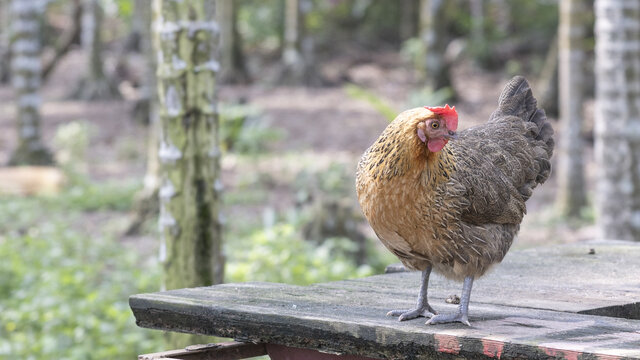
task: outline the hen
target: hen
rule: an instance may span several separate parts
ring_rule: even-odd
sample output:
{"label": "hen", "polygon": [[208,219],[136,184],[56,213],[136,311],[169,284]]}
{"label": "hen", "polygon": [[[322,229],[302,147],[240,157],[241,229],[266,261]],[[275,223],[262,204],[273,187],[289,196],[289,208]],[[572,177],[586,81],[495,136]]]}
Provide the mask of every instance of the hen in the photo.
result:
{"label": "hen", "polygon": [[[550,173],[550,158],[554,148],[553,130],[543,110],[539,109],[527,81],[522,77],[515,77],[507,84],[500,97],[498,106],[487,123],[456,133],[458,117],[454,107],[427,107],[408,110],[397,116],[363,155],[358,165],[356,184],[358,199],[364,214],[381,241],[409,269],[422,271],[422,281],[416,308],[409,310],[392,310],[387,315],[398,316],[401,321],[423,316],[429,318],[426,324],[433,324],[459,321],[468,325],[468,307],[473,280],[483,275],[495,264],[500,263],[511,245],[526,211],[525,202],[531,195],[534,188],[545,181]],[[458,311],[452,314],[437,314],[428,302],[427,295],[429,276],[432,269],[451,279],[463,281],[463,289]]]}

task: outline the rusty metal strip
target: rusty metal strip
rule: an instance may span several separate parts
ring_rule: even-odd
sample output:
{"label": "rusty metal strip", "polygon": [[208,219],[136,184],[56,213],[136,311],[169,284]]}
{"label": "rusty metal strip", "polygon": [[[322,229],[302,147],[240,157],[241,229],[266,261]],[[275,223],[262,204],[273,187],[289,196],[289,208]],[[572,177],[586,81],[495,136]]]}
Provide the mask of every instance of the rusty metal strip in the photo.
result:
{"label": "rusty metal strip", "polygon": [[297,348],[274,344],[266,344],[266,347],[268,354],[272,360],[288,360],[293,359],[316,360],[380,360],[374,358],[355,355],[328,353],[310,349]]}
{"label": "rusty metal strip", "polygon": [[190,346],[184,349],[167,351],[141,355],[138,356],[138,360],[236,360],[249,358],[263,355],[267,355],[265,344],[257,344],[232,341],[228,342],[211,344],[197,345]]}

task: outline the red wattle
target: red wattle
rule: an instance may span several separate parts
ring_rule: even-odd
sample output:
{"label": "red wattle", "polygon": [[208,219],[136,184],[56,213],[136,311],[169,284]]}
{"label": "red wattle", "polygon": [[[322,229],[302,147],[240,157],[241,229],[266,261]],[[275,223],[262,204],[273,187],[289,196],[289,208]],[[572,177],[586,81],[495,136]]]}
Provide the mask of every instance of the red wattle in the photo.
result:
{"label": "red wattle", "polygon": [[427,142],[428,150],[434,153],[440,151],[447,144],[448,140],[441,138],[436,138],[435,139],[431,139]]}

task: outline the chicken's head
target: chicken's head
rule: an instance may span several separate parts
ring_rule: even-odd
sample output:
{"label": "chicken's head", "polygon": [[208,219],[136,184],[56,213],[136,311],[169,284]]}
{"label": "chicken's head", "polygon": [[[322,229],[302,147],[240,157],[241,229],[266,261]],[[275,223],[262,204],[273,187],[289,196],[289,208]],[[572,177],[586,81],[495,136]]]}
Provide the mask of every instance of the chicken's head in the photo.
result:
{"label": "chicken's head", "polygon": [[419,122],[417,126],[417,134],[421,141],[426,144],[429,150],[434,153],[440,151],[447,143],[451,139],[456,139],[457,137],[456,133],[458,122],[458,115],[454,107],[449,107],[448,104],[444,107],[425,107],[426,109],[431,111],[433,115],[424,120]]}

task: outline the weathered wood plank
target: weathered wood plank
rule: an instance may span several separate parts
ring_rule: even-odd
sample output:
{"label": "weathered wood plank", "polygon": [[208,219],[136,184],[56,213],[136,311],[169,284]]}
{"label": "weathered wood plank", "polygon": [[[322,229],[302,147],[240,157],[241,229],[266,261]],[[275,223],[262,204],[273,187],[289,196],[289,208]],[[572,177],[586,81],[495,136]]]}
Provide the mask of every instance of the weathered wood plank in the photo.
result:
{"label": "weathered wood plank", "polygon": [[[579,245],[555,247],[546,250],[513,252],[488,279],[478,281],[475,287],[470,308],[471,328],[458,324],[426,326],[423,319],[401,322],[383,315],[388,309],[414,306],[418,283],[417,274],[401,273],[301,287],[283,284],[257,283],[230,284],[131,296],[130,303],[139,326],[158,329],[230,337],[243,341],[268,343],[378,358],[425,359],[435,355],[442,357],[556,358],[619,358],[640,359],[640,321],[574,313],[596,305],[620,305],[637,302],[640,297],[640,275],[637,262],[639,248],[633,243],[595,246],[596,254],[585,258],[589,248],[581,249]],[[430,295],[437,310],[452,311],[456,308],[441,301],[450,293],[459,291],[459,285],[435,279]],[[535,271],[549,275],[530,274]]]}
{"label": "weathered wood plank", "polygon": [[[244,341],[263,342],[380,358],[425,358],[438,352],[452,353],[466,356],[487,354],[491,351],[504,357],[546,358],[550,353],[566,354],[585,353],[603,356],[623,356],[640,359],[640,321],[533,309],[528,309],[486,304],[471,304],[470,313],[471,329],[459,324],[425,326],[423,320],[401,322],[383,315],[391,303],[407,306],[409,302],[398,302],[388,296],[371,296],[367,293],[315,286],[309,288],[280,284],[247,283],[243,284],[228,284],[211,287],[177,290],[154,294],[135,295],[130,301],[139,326],[172,331],[178,331],[235,338]],[[440,306],[447,311],[454,311],[454,305]]]}
{"label": "weathered wood plank", "polygon": [[[497,265],[491,273],[475,281],[471,301],[514,306],[640,319],[640,256],[640,243],[610,241],[604,242],[600,241],[547,247],[509,252],[501,265]],[[420,277],[419,273],[404,273],[358,280],[358,284],[352,284],[349,286],[370,287],[374,284],[384,291],[396,291],[395,283],[399,282],[415,285],[401,288],[396,294],[401,297],[415,296],[419,285]],[[432,275],[429,290],[430,297],[435,299],[434,304],[438,304],[450,294],[460,294],[461,285],[447,280],[437,275]],[[588,254],[592,248],[595,254]],[[338,282],[334,286],[343,286]]]}

